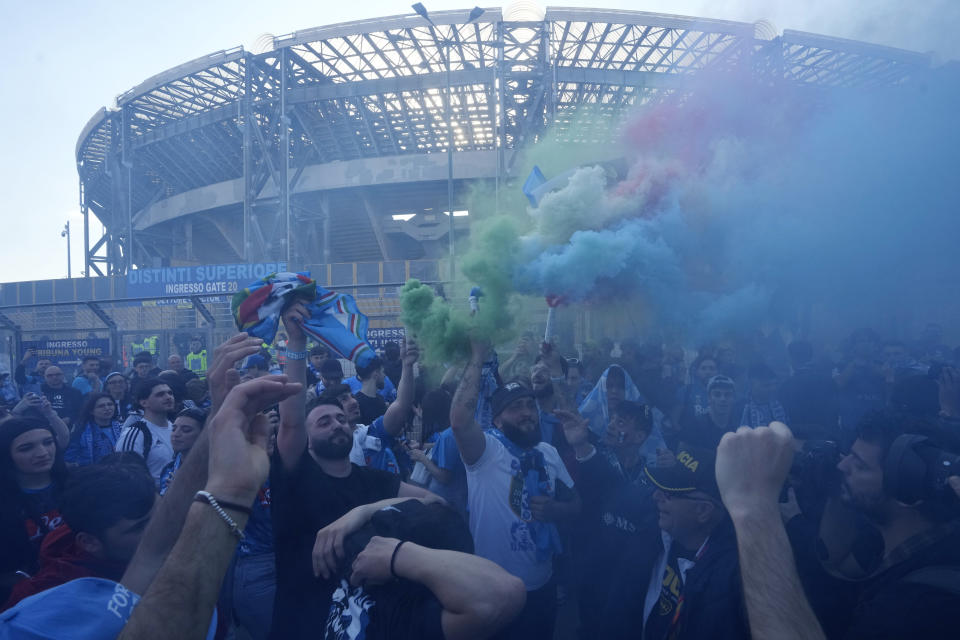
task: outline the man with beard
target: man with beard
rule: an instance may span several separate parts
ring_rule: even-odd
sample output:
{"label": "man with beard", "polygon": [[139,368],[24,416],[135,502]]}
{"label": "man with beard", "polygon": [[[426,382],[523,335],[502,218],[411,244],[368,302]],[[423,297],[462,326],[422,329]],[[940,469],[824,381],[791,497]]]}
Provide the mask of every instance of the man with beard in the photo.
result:
{"label": "man with beard", "polygon": [[[325,625],[332,592],[337,585],[331,575],[319,580],[313,567],[336,568],[343,555],[343,537],[352,531],[350,523],[342,520],[332,535],[329,528],[323,538],[316,536],[320,531],[358,506],[398,497],[431,497],[430,492],[401,482],[398,475],[354,464],[349,460],[354,438],[342,405],[332,398],[319,398],[307,406],[303,389],[280,403],[281,422],[277,437],[277,456],[271,470],[272,511],[277,565],[277,581],[272,638],[315,637]],[[287,373],[290,380],[303,383],[306,377],[306,338],[301,326],[309,315],[304,304],[297,301],[283,314],[284,324],[288,335]]]}
{"label": "man with beard", "polygon": [[573,482],[554,447],[541,441],[538,409],[531,390],[516,382],[507,383],[494,393],[491,400],[494,429],[485,432],[475,420],[482,366],[489,352],[489,344],[473,342],[471,357],[455,394],[451,409],[451,427],[467,472],[469,522],[477,555],[487,558],[523,580],[527,591],[527,601],[522,613],[504,632],[504,638],[552,639],[557,605],[552,560],[562,549],[555,523],[575,517],[580,512],[580,500],[573,488]]}

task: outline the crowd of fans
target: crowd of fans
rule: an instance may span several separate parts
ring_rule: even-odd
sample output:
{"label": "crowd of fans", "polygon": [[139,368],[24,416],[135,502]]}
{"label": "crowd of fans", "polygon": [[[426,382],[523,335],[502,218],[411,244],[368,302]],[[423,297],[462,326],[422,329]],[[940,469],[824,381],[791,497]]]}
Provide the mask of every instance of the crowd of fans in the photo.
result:
{"label": "crowd of fans", "polygon": [[284,311],[285,359],[280,364],[258,339],[240,333],[219,346],[203,370],[184,368],[184,357],[171,355],[162,370],[147,350],[137,355],[130,371],[113,371],[112,361],[86,357],[69,382],[62,369],[27,352],[12,376],[3,380],[3,418],[0,422],[0,637],[435,638],[851,638],[956,637],[960,615],[960,480],[952,465],[960,463],[960,351],[945,347],[940,326],[930,324],[915,341],[885,340],[869,328],[854,331],[835,354],[799,339],[785,344],[778,332],[722,340],[691,350],[661,341],[540,344],[526,333],[508,350],[476,340],[468,362],[425,365],[414,340],[387,344],[381,354],[346,378],[342,363],[301,331],[308,310],[299,301]]}

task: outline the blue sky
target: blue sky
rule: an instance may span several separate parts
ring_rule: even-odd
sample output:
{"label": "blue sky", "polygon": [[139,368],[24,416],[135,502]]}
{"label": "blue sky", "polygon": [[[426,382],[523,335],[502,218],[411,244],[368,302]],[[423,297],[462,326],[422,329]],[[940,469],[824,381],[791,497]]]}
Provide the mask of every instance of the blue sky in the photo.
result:
{"label": "blue sky", "polygon": [[[66,277],[66,241],[59,236],[65,221],[71,220],[74,277],[83,269],[83,239],[74,153],[77,137],[89,118],[118,95],[154,74],[210,52],[242,45],[248,48],[264,32],[277,35],[321,25],[411,12],[408,2],[367,1],[362,3],[305,2],[294,0],[274,0],[268,3],[170,0],[154,3],[93,1],[32,3],[7,1],[0,30],[0,43],[7,57],[0,69],[4,100],[0,101],[0,168],[7,187],[0,205],[4,231],[0,246],[0,282]],[[960,25],[960,3],[956,0],[798,0],[649,0],[643,3],[614,0],[576,0],[574,6],[628,9],[747,21],[769,19],[779,30],[794,29],[936,53],[942,59],[960,59],[960,47],[951,30]],[[471,3],[433,0],[424,3],[430,10],[467,9]]]}

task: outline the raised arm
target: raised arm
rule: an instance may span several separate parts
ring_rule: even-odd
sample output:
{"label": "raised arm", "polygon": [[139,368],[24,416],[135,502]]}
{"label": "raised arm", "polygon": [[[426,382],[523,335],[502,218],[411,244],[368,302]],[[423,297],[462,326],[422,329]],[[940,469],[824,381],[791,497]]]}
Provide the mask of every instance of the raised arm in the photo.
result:
{"label": "raised arm", "polygon": [[[163,498],[159,501],[154,514],[121,581],[123,585],[135,593],[143,594],[154,578],[173,547],[183,527],[195,493],[206,485],[210,429],[203,429],[200,435]],[[234,367],[239,360],[259,351],[261,341],[241,333],[232,337],[214,350],[212,365],[208,371],[207,379],[210,385],[212,404],[208,422],[212,421],[230,390],[240,380]]]}
{"label": "raised arm", "polygon": [[752,429],[742,426],[737,432],[724,435],[717,450],[716,475],[722,498],[736,529],[741,574],[751,634],[755,638],[776,638],[780,640],[821,640],[825,636],[804,594],[778,505],[779,493],[791,465],[793,454],[792,434],[783,423],[775,422],[769,426]]}
{"label": "raised arm", "polygon": [[490,348],[489,343],[471,340],[471,356],[452,400],[450,418],[453,433],[464,464],[472,465],[484,454],[486,439],[481,427],[475,420],[475,416],[480,388],[482,366]]}
{"label": "raised arm", "polygon": [[402,374],[397,390],[397,399],[388,407],[383,419],[384,430],[392,436],[398,436],[402,431],[413,404],[416,383],[413,368],[419,357],[419,349],[414,339],[407,339],[402,357]]}
{"label": "raised arm", "polygon": [[280,403],[279,410],[281,420],[277,437],[277,450],[285,468],[292,469],[300,459],[307,446],[307,438],[305,425],[306,389],[306,359],[290,359],[289,352],[306,352],[306,336],[302,328],[303,323],[309,316],[306,305],[298,300],[283,313],[283,323],[288,336],[287,345],[288,354],[285,373],[289,381],[301,383],[304,387],[301,391]]}
{"label": "raised arm", "polygon": [[[238,538],[211,504],[191,502],[186,523],[175,546],[119,636],[121,640],[147,640],[173,637],[203,639],[206,635],[223,578],[236,549]],[[220,410],[205,431],[210,431],[209,474],[206,487],[241,532],[247,521],[247,512],[229,507],[227,502],[244,507],[252,504],[269,471],[269,461],[266,451],[269,430],[267,418],[259,412],[265,407],[300,391],[300,385],[289,384],[283,376],[265,376],[238,386],[229,393]]]}
{"label": "raised arm", "polygon": [[357,557],[351,577],[352,584],[381,583],[391,580],[391,558],[395,575],[423,585],[436,597],[443,609],[441,620],[444,637],[448,640],[484,639],[490,637],[513,619],[525,605],[526,591],[523,582],[494,563],[478,556],[454,551],[431,549],[407,541],[397,550],[400,540],[375,536]]}

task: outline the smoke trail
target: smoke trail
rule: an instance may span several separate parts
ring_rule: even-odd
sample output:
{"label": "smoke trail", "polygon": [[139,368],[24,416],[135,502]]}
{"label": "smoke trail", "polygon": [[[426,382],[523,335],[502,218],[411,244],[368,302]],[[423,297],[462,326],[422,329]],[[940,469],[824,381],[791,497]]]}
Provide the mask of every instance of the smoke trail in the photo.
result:
{"label": "smoke trail", "polygon": [[[542,198],[540,206],[519,217],[520,197],[509,200],[513,216],[494,217],[472,227],[471,249],[462,261],[463,275],[488,291],[477,322],[487,336],[506,335],[510,328],[511,293],[566,296],[570,300],[622,308],[625,302],[645,315],[645,322],[684,328],[691,337],[712,337],[729,330],[746,331],[801,307],[814,305],[849,323],[869,322],[901,303],[928,314],[955,295],[953,249],[960,230],[960,182],[953,176],[960,163],[960,82],[933,75],[894,89],[828,89],[764,83],[743,76],[714,74],[667,102],[641,109],[622,132],[624,171],[612,171],[609,165],[588,164],[573,174],[565,187]],[[439,348],[443,353],[462,352],[468,320],[436,309],[440,340],[459,340],[458,348]],[[519,240],[511,235],[529,229]]]}

